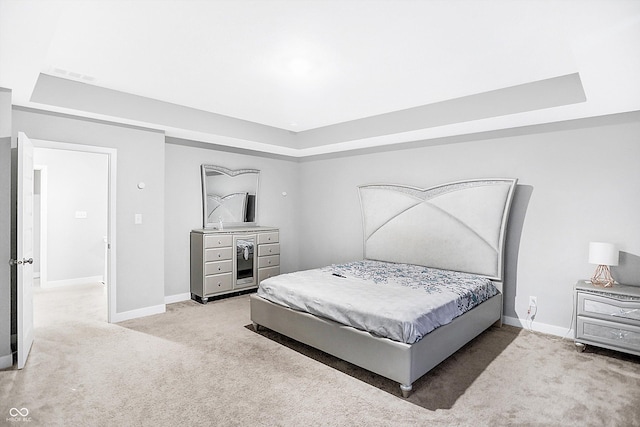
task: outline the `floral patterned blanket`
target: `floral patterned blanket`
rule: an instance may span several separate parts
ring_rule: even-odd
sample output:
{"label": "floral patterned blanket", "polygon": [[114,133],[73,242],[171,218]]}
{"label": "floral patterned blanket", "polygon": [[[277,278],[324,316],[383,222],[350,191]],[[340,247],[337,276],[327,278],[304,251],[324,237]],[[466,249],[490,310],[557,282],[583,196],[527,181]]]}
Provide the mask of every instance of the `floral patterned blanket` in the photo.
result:
{"label": "floral patterned blanket", "polygon": [[365,260],[276,276],[261,282],[258,291],[258,295],[275,303],[297,310],[303,311],[369,332],[375,335],[410,344],[415,342],[439,326],[449,323],[458,316],[496,295],[498,291],[489,279],[470,274],[436,269],[414,265]]}

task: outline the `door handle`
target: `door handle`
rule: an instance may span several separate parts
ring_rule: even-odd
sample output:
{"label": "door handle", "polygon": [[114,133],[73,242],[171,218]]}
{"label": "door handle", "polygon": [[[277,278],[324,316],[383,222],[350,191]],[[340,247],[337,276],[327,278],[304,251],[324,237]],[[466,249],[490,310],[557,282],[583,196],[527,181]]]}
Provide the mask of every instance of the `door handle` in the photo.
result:
{"label": "door handle", "polygon": [[11,266],[25,264],[33,264],[33,258],[26,259],[26,258],[22,260],[18,260],[10,259],[9,261],[9,265]]}

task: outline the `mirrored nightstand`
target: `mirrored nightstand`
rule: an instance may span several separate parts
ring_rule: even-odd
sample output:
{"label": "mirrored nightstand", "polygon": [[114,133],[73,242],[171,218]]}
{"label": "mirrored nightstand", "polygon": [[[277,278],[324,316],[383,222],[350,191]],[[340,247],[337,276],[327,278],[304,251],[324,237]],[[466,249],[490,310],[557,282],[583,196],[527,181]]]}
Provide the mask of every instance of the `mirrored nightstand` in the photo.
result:
{"label": "mirrored nightstand", "polygon": [[612,287],[606,288],[595,286],[588,281],[578,281],[575,286],[576,317],[575,322],[575,343],[579,351],[584,351],[586,345],[593,345],[619,351],[640,355],[640,286],[629,286],[616,284]]}

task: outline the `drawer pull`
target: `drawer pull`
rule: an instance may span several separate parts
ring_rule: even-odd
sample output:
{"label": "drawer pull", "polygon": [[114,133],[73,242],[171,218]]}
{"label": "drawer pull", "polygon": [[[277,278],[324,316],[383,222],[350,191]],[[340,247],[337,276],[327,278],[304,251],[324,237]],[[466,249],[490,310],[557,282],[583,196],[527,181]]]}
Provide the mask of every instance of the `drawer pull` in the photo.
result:
{"label": "drawer pull", "polygon": [[614,317],[623,317],[632,318],[637,316],[632,316],[640,311],[638,310],[640,309],[629,309],[619,308],[619,312],[617,314],[615,313],[610,314]]}
{"label": "drawer pull", "polygon": [[614,338],[618,340],[622,340],[626,338],[628,334],[626,331],[619,330],[617,331],[611,331],[612,334]]}
{"label": "drawer pull", "polygon": [[222,241],[220,240],[218,240],[218,244],[221,245],[222,243]]}

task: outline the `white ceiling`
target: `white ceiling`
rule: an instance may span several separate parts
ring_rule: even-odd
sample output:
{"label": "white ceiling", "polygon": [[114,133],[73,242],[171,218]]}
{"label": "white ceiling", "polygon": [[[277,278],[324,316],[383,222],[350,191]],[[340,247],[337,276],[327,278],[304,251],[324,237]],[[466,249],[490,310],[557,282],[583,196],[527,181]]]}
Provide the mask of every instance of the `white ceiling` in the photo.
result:
{"label": "white ceiling", "polygon": [[[325,1],[265,0],[248,1],[0,0],[0,87],[13,89],[13,104],[161,128],[171,136],[295,156],[300,156],[445,136],[640,110],[640,0],[598,0],[378,1],[368,0]],[[512,99],[500,109],[491,104],[496,94]],[[541,88],[548,82],[561,82],[550,92]],[[545,100],[555,93],[567,94],[563,99]],[[569,87],[558,77],[573,75]],[[462,109],[473,109],[476,114],[455,114]],[[166,120],[184,114],[185,120]],[[524,90],[508,91],[515,85]],[[429,120],[441,114],[444,119]]]}

